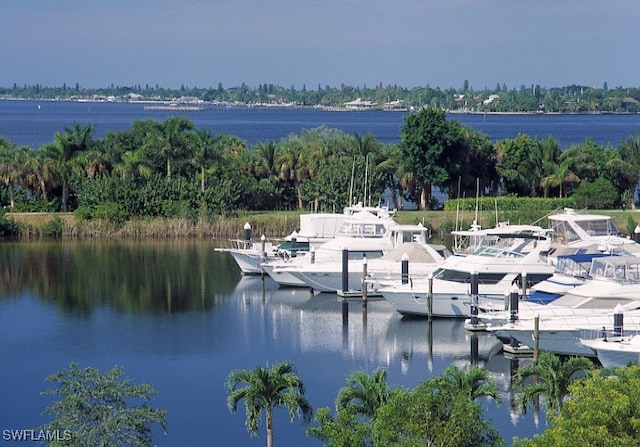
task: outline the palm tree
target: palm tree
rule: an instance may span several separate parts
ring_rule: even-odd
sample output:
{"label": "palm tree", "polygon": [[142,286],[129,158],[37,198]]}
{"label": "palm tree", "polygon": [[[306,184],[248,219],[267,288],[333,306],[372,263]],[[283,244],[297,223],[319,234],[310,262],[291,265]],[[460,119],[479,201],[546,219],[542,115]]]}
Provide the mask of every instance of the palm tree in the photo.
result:
{"label": "palm tree", "polygon": [[640,132],[636,135],[630,135],[627,140],[621,143],[618,149],[618,151],[622,160],[628,163],[629,175],[635,176],[634,181],[630,182],[629,196],[631,197],[630,204],[632,210],[636,209],[635,205],[634,194],[637,185],[640,180]]}
{"label": "palm tree", "polygon": [[348,376],[346,385],[339,390],[336,400],[336,406],[338,411],[343,410],[350,410],[357,414],[373,419],[377,414],[379,408],[387,402],[392,393],[386,382],[387,376],[386,370],[380,369],[375,369],[370,376],[361,370],[354,371]]}
{"label": "palm tree", "polygon": [[258,166],[260,170],[258,174],[264,177],[278,177],[278,163],[279,149],[277,145],[272,139],[264,143],[259,142],[254,146],[253,151],[257,155]]}
{"label": "palm tree", "polygon": [[571,171],[569,165],[571,160],[565,159],[555,166],[552,173],[541,179],[540,185],[544,191],[544,197],[547,197],[549,189],[559,187],[559,198],[563,197],[565,184],[578,183],[580,182],[580,178],[576,174]]}
{"label": "palm tree", "polygon": [[483,397],[490,397],[499,402],[500,398],[496,383],[490,378],[487,369],[476,367],[466,370],[451,366],[444,371],[438,378],[439,384],[444,388],[454,392],[461,392],[468,395],[473,400]]}
{"label": "palm tree", "polygon": [[284,146],[279,158],[280,172],[280,177],[282,180],[292,182],[296,189],[298,201],[298,208],[303,210],[302,189],[302,183],[308,178],[309,174],[305,166],[305,158],[302,145],[301,144],[297,144],[294,140],[293,144],[288,144]]}
{"label": "palm tree", "polygon": [[[536,402],[541,396],[548,408],[557,414],[562,406],[565,397],[568,393],[568,386],[577,377],[577,373],[591,371],[594,367],[593,363],[585,357],[571,357],[563,361],[557,356],[550,352],[542,352],[535,363],[519,368],[514,377],[514,388],[520,392],[518,402],[522,412],[526,412],[527,404]],[[532,384],[527,379],[533,379]]]}
{"label": "palm tree", "polygon": [[311,405],[304,396],[304,386],[302,381],[296,374],[294,365],[290,361],[285,361],[270,368],[256,367],[251,370],[235,370],[230,372],[226,381],[226,387],[229,393],[227,400],[227,406],[231,412],[235,414],[239,400],[244,400],[246,411],[246,426],[251,436],[257,436],[260,415],[264,410],[266,423],[267,439],[267,447],[273,447],[273,432],[272,421],[274,408],[285,406],[292,421],[295,416],[302,416],[304,423],[310,422],[313,412]]}
{"label": "palm tree", "polygon": [[4,138],[0,138],[0,181],[9,189],[10,201],[10,208],[12,211],[15,207],[15,189],[22,180],[22,174],[23,166],[26,160],[25,154],[25,150],[16,146],[10,141]]}
{"label": "palm tree", "polygon": [[93,126],[75,124],[71,127],[64,128],[65,133],[56,132],[54,143],[45,148],[47,156],[53,160],[58,175],[62,186],[62,202],[61,206],[63,211],[67,211],[70,189],[71,176],[73,172],[82,171],[82,165],[80,159],[80,154],[89,149],[93,143]]}
{"label": "palm tree", "polygon": [[153,131],[147,134],[146,146],[158,152],[164,158],[166,165],[166,177],[171,179],[172,173],[172,161],[178,156],[183,155],[184,145],[183,135],[188,131],[194,129],[194,123],[183,117],[172,117],[164,121],[155,125]]}

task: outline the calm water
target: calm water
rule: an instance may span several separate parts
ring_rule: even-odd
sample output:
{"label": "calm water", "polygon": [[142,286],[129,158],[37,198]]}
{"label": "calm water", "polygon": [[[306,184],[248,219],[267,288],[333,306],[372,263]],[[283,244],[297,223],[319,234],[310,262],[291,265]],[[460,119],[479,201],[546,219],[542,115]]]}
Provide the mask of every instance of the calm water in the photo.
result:
{"label": "calm water", "polygon": [[[407,113],[401,112],[334,112],[314,110],[300,110],[253,108],[219,108],[200,112],[184,114],[200,128],[209,129],[214,134],[222,132],[240,137],[250,145],[271,140],[277,141],[292,133],[299,134],[301,130],[324,126],[340,129],[349,134],[357,133],[362,134],[370,133],[384,143],[400,143],[400,128]],[[146,112],[143,104],[12,101],[0,101],[0,134],[18,145],[26,145],[36,148],[52,141],[55,133],[75,123],[94,124],[97,137],[102,137],[109,131],[121,131],[129,129],[134,119],[146,119],[163,120],[173,115],[169,112]],[[563,148],[582,143],[588,138],[592,138],[597,144],[618,146],[619,142],[640,131],[640,115],[451,115],[450,117],[487,135],[494,141],[515,137],[521,133],[542,138],[553,136]]]}
{"label": "calm water", "polygon": [[[508,442],[514,435],[531,436],[544,428],[544,416],[537,425],[531,411],[526,417],[514,415],[510,407],[509,375],[517,365],[500,354],[500,343],[488,333],[473,335],[462,328],[462,321],[401,319],[386,302],[370,302],[365,311],[360,303],[351,303],[346,310],[333,293],[311,296],[308,290],[278,289],[268,280],[242,276],[229,255],[215,252],[212,241],[177,241],[169,242],[0,242],[0,429],[30,429],[48,420],[41,413],[50,401],[39,394],[50,385],[43,378],[73,362],[106,370],[120,364],[137,383],[152,383],[160,393],[152,404],[168,411],[168,435],[156,435],[156,443],[162,446],[209,445],[264,446],[264,436],[249,438],[244,425],[244,407],[234,416],[226,409],[224,380],[231,369],[248,369],[287,360],[294,361],[307,388],[307,396],[314,407],[333,406],[335,396],[349,372],[360,368],[370,373],[376,367],[386,368],[390,385],[412,387],[454,365],[464,367],[475,364],[487,367],[503,391],[503,405],[484,402],[486,414]],[[290,423],[284,411],[277,412],[274,424],[276,446],[320,446],[317,440],[306,437],[299,420]]]}

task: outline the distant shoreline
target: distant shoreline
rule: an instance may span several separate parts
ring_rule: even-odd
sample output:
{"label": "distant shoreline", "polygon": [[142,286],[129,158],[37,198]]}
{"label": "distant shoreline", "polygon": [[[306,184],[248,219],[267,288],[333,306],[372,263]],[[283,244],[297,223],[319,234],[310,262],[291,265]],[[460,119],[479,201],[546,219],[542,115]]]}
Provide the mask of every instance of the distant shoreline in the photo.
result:
{"label": "distant shoreline", "polygon": [[[52,98],[37,99],[0,96],[0,101],[57,102],[100,104],[110,103],[121,104],[143,105],[148,111],[162,111],[199,112],[205,110],[228,109],[285,110],[316,110],[332,112],[354,112],[358,113],[371,112],[412,113],[406,109],[400,110],[377,108],[351,108],[335,106],[309,105],[283,104],[227,103],[202,101],[196,102],[186,102],[173,105],[168,101],[159,101],[147,100],[133,101],[86,99]],[[491,115],[495,116],[504,115],[542,116],[547,115],[560,116],[564,115],[571,116],[628,115],[640,115],[640,112],[620,112],[610,111],[576,112],[503,111],[479,111],[455,109],[445,109],[446,113],[452,115]]]}

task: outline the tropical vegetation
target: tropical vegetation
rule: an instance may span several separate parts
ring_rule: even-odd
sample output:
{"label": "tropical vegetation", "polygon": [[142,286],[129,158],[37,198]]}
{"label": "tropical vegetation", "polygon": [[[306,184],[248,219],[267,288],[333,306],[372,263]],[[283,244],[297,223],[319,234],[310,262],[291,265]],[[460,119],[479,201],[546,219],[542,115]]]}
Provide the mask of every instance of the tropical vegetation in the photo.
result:
{"label": "tropical vegetation", "polygon": [[[487,371],[481,367],[459,368],[453,366],[410,389],[388,386],[386,370],[376,369],[369,374],[361,370],[351,372],[336,396],[335,409],[319,408],[315,413],[306,398],[303,383],[291,362],[285,361],[266,368],[258,367],[248,370],[232,370],[227,377],[227,406],[234,414],[240,401],[244,401],[246,413],[245,423],[250,436],[258,435],[261,416],[264,415],[267,445],[273,447],[273,411],[283,406],[291,418],[301,417],[304,423],[314,422],[305,432],[328,447],[357,447],[439,445],[474,447],[506,445],[490,421],[483,417],[482,401],[499,403],[498,387]],[[527,404],[542,404],[548,410],[547,425],[544,431],[530,439],[512,439],[512,447],[636,446],[640,433],[640,366],[634,363],[624,367],[596,368],[590,360],[578,357],[562,358],[544,351],[534,362],[518,369],[513,379],[519,410],[525,413]],[[104,374],[93,368],[80,369],[74,362],[69,368],[56,372],[46,379],[59,385],[42,393],[59,398],[44,411],[54,419],[39,430],[47,437],[47,445],[66,446],[103,445],[151,445],[153,441],[153,425],[166,428],[166,411],[150,407],[147,403],[157,392],[150,384],[135,385],[119,366]],[[134,400],[142,400],[142,405],[133,405]]]}
{"label": "tropical vegetation", "polygon": [[77,124],[56,133],[52,142],[37,149],[17,146],[5,138],[0,138],[0,205],[8,211],[72,211],[79,220],[101,219],[116,225],[135,218],[183,218],[195,221],[247,210],[298,210],[334,212],[353,201],[383,203],[385,191],[390,193],[397,209],[407,200],[417,203],[420,209],[437,209],[444,205],[433,198],[432,188],[436,187],[453,198],[482,196],[556,198],[559,205],[591,208],[636,207],[635,189],[640,179],[640,133],[630,136],[617,147],[600,147],[590,140],[562,151],[555,140],[521,135],[492,144],[486,135],[464,126],[440,109],[426,108],[407,116],[400,130],[401,144],[383,144],[370,134],[347,135],[341,131],[324,127],[303,130],[299,135],[291,134],[279,141],[260,142],[251,147],[234,135],[216,134],[197,128],[186,117],[172,117],[165,121],[135,120],[129,130],[109,132],[104,138],[94,138],[93,125]]}
{"label": "tropical vegetation", "polygon": [[[41,428],[50,446],[88,447],[93,446],[113,447],[120,446],[152,446],[154,437],[153,427],[156,425],[166,432],[166,411],[150,407],[148,403],[157,393],[154,387],[148,384],[136,384],[129,378],[124,375],[124,368],[116,366],[111,371],[103,373],[92,367],[82,368],[72,362],[68,369],[61,370],[47,377],[47,381],[56,383],[57,387],[45,391],[43,395],[54,396],[57,400],[45,410],[45,414],[52,416],[53,420]],[[133,405],[134,401],[141,401],[139,405]]]}

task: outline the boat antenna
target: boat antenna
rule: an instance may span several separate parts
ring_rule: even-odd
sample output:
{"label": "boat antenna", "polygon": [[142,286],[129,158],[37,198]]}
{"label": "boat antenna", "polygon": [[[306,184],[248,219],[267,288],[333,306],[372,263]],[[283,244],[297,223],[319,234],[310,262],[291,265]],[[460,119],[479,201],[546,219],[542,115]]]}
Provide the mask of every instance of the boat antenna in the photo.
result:
{"label": "boat antenna", "polygon": [[479,197],[479,176],[477,179],[476,196],[476,201],[475,218],[476,224],[478,221],[478,215]]}
{"label": "boat antenna", "polygon": [[460,230],[461,228],[461,223],[459,219],[460,202],[461,184],[461,177],[460,175],[458,179],[457,198],[456,217],[455,230],[456,228],[456,232],[459,228],[458,226],[460,225]]}
{"label": "boat antenna", "polygon": [[354,157],[352,166],[352,170],[350,186],[349,195],[349,205],[352,205],[353,203],[353,190],[354,182],[355,162],[355,154]]}
{"label": "boat antenna", "polygon": [[367,153],[365,160],[365,169],[364,184],[364,188],[363,201],[365,205],[369,206],[370,204],[368,200],[367,193],[367,189],[368,169],[368,155]]}

